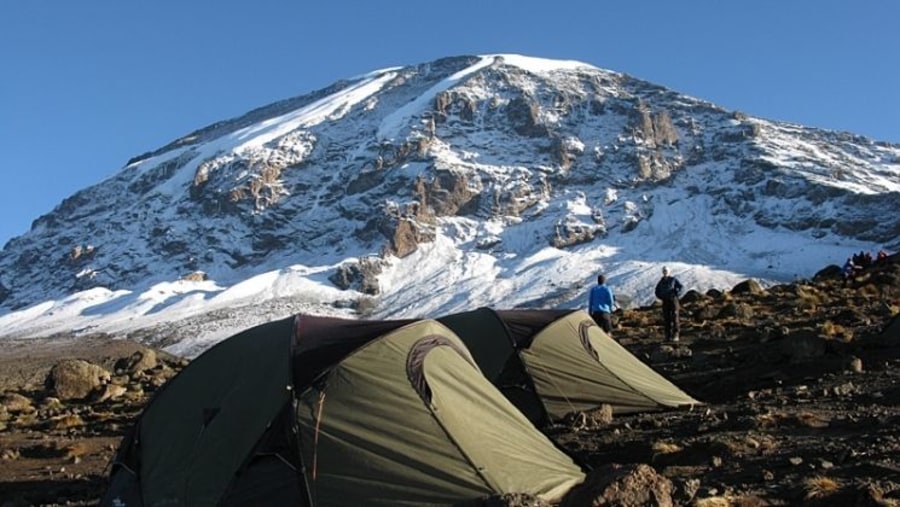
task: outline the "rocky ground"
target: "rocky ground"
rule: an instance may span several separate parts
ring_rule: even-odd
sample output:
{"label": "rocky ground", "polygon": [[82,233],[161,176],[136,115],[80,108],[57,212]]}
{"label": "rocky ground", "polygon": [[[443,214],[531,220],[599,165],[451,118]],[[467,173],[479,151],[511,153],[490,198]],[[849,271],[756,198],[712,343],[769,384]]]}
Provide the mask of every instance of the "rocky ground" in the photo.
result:
{"label": "rocky ground", "polygon": [[[619,311],[613,335],[627,348],[707,405],[693,409],[610,417],[606,411],[577,415],[548,429],[550,436],[591,471],[587,482],[564,502],[570,507],[589,505],[693,505],[697,507],[787,505],[900,506],[900,317],[900,257],[895,256],[845,284],[834,266],[823,270],[812,280],[762,289],[750,280],[726,292],[688,293],[683,297],[681,342],[662,344],[659,307]],[[97,337],[5,342],[0,353],[0,507],[27,505],[94,505],[102,493],[108,464],[122,435],[154,391],[188,362],[125,340]],[[502,505],[541,505],[536,499],[502,498]]]}

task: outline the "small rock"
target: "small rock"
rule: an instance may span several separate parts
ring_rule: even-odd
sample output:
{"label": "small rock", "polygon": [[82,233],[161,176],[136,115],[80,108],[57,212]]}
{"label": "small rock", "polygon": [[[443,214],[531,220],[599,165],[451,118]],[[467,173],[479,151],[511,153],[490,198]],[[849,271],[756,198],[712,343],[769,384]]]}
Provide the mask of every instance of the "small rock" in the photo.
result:
{"label": "small rock", "polygon": [[19,428],[26,428],[34,425],[38,423],[39,421],[37,416],[37,412],[21,413],[11,422],[12,425]]}
{"label": "small rock", "polygon": [[712,487],[708,487],[710,488],[706,488],[704,496],[710,497],[714,497],[718,496],[719,492],[718,488]]}
{"label": "small rock", "polygon": [[613,410],[611,405],[607,404],[603,404],[600,408],[591,411],[574,413],[567,417],[567,421],[570,427],[575,431],[598,429],[608,426],[613,420]]}
{"label": "small rock", "polygon": [[0,395],[0,406],[4,407],[9,413],[14,413],[29,412],[35,410],[30,399],[20,394],[12,392],[7,392]]}
{"label": "small rock", "polygon": [[853,383],[847,381],[847,383],[836,386],[833,389],[834,394],[841,397],[850,395],[854,393],[856,389]]}
{"label": "small rock", "polygon": [[108,400],[112,400],[118,398],[127,392],[127,388],[125,386],[113,384],[106,384],[102,389],[99,395],[97,396],[96,403],[101,403]]}
{"label": "small rock", "polygon": [[128,370],[132,372],[144,371],[157,367],[157,354],[151,349],[146,349],[146,350],[135,352],[130,359],[130,364]]}
{"label": "small rock", "polygon": [[49,428],[54,431],[61,431],[84,426],[84,422],[80,416],[75,414],[68,414],[51,419],[47,424]]}
{"label": "small rock", "polygon": [[58,398],[54,397],[45,397],[40,406],[40,409],[49,411],[52,410],[60,410],[64,408],[63,403]]}
{"label": "small rock", "polygon": [[686,504],[695,498],[701,486],[701,480],[694,478],[688,479],[676,487],[676,492],[682,504]]}
{"label": "small rock", "polygon": [[789,458],[789,461],[792,465],[797,466],[803,463],[803,459],[800,457],[793,457]]}

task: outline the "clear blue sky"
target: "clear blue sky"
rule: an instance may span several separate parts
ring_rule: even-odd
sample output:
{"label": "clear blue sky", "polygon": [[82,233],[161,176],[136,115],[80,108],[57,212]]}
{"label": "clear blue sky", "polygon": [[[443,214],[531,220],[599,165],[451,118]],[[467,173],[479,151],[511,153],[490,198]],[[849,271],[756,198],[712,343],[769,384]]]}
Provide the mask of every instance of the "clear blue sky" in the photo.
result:
{"label": "clear blue sky", "polygon": [[64,197],[117,173],[129,158],[159,147],[195,129],[269,103],[322,88],[338,80],[388,66],[422,63],[442,57],[469,54],[506,53],[574,60],[633,75],[726,107],[766,118],[862,134],[881,141],[900,142],[900,0],[760,0],[749,2],[717,0],[615,2],[607,1],[455,0],[451,2],[350,0],[306,1],[157,0],[142,2],[111,0],[3,0],[0,6],[0,244],[28,230],[33,219],[52,210]]}

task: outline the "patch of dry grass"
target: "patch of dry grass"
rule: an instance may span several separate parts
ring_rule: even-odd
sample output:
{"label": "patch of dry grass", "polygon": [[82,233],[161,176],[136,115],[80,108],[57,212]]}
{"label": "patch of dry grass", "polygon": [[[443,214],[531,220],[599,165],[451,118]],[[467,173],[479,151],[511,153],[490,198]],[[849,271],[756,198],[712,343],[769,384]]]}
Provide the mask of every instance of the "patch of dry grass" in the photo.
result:
{"label": "patch of dry grass", "polygon": [[881,290],[880,286],[871,283],[867,283],[856,290],[860,295],[872,298],[872,297],[876,297],[881,295]]}
{"label": "patch of dry grass", "polygon": [[657,441],[652,444],[651,448],[655,454],[672,454],[683,451],[683,447],[673,443],[662,441]]}
{"label": "patch of dry grass", "polygon": [[840,490],[841,484],[838,480],[824,476],[814,476],[816,477],[807,478],[804,482],[804,488],[806,492],[805,497],[807,500],[824,498],[833,494]]}
{"label": "patch of dry grass", "polygon": [[89,453],[90,450],[88,444],[81,442],[77,442],[67,446],[62,449],[63,455],[66,459],[81,457]]}
{"label": "patch of dry grass", "polygon": [[852,329],[849,329],[839,324],[834,323],[830,320],[826,320],[821,327],[821,333],[829,338],[838,339],[848,342],[852,341],[854,337],[854,333]]}
{"label": "patch of dry grass", "polygon": [[822,304],[823,300],[822,296],[815,287],[799,286],[796,292],[797,297],[802,306],[816,307]]}

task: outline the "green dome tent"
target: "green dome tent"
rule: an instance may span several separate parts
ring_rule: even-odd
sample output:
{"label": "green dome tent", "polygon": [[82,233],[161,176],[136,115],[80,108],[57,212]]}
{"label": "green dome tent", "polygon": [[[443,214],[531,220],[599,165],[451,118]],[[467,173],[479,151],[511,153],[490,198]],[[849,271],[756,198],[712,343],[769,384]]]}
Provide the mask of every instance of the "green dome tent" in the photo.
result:
{"label": "green dome tent", "polygon": [[586,312],[579,310],[495,310],[482,308],[476,310],[442,317],[438,320],[450,328],[463,340],[486,377],[533,422],[540,426],[574,412],[591,410],[607,404],[612,406],[614,413],[625,413],[701,404],[642,362],[600,329]]}
{"label": "green dome tent", "polygon": [[532,494],[551,502],[560,498],[585,475],[484,378],[461,340],[437,321],[360,321],[308,316],[300,316],[255,327],[223,341],[199,356],[155,395],[121,445],[112,468],[109,488],[100,505],[119,506],[289,505],[316,506],[376,505],[380,506],[469,505],[491,495],[516,492]]}

